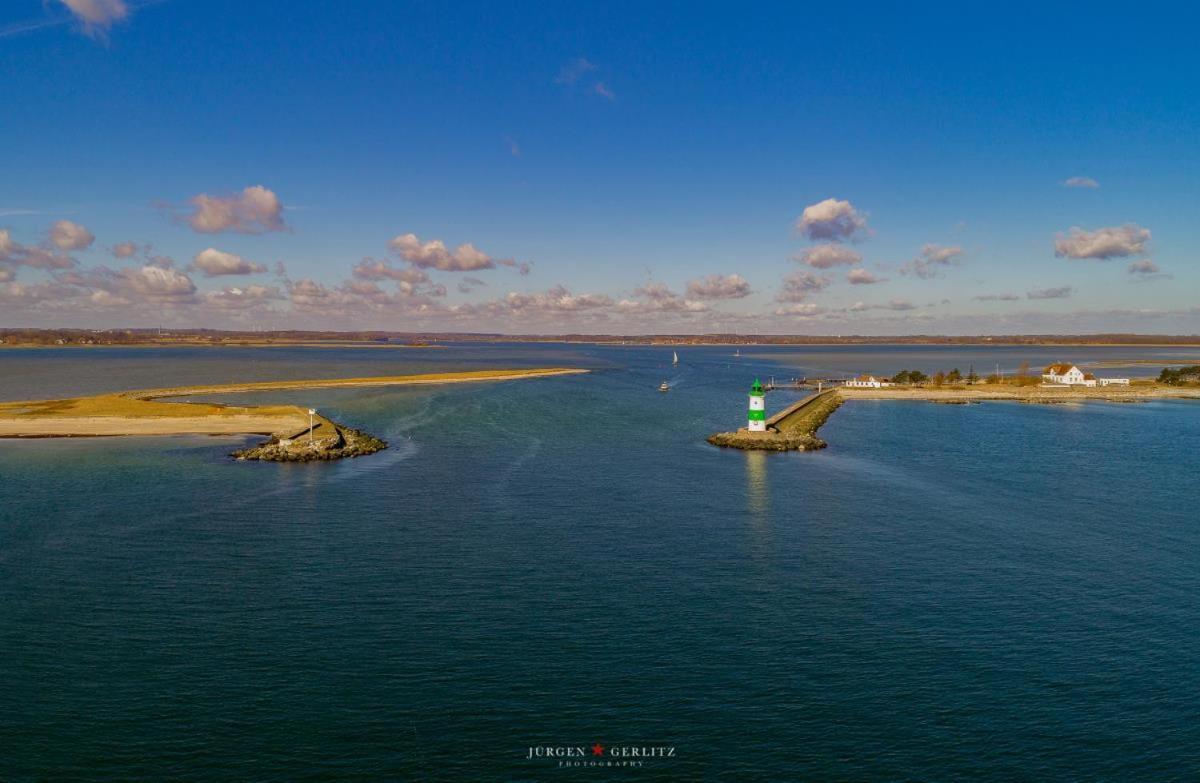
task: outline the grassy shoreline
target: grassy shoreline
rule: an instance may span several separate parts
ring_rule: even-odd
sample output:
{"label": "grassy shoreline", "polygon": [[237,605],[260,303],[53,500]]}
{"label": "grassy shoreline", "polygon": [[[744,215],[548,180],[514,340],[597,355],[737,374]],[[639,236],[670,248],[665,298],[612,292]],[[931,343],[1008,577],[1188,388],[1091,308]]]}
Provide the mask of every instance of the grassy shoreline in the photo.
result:
{"label": "grassy shoreline", "polygon": [[980,384],[960,387],[938,387],[838,388],[838,392],[847,400],[864,399],[884,399],[942,401],[953,400],[972,401],[995,400],[1060,402],[1077,400],[1116,401],[1129,401],[1155,399],[1200,399],[1200,387],[1174,386],[1163,384],[1097,387],[1053,387]]}

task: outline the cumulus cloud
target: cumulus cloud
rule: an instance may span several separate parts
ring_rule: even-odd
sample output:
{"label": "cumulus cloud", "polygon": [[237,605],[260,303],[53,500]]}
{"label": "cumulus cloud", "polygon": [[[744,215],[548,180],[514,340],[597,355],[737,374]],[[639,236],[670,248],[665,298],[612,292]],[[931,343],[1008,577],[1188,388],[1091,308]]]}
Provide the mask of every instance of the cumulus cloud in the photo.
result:
{"label": "cumulus cloud", "polygon": [[247,275],[265,272],[267,268],[263,265],[251,262],[238,255],[218,250],[210,247],[197,254],[193,259],[193,266],[203,272],[208,277],[227,275]]}
{"label": "cumulus cloud", "polygon": [[812,303],[796,303],[778,308],[773,312],[780,316],[809,317],[813,317],[821,315],[827,312],[826,308],[817,305]]}
{"label": "cumulus cloud", "polygon": [[502,300],[509,311],[542,313],[553,312],[574,312],[609,307],[614,301],[606,295],[598,294],[574,294],[564,286],[558,285],[546,291],[530,294],[511,292]]}
{"label": "cumulus cloud", "polygon": [[206,292],[203,296],[203,305],[219,310],[245,310],[264,307],[275,301],[284,299],[283,293],[275,286],[252,285],[243,287],[228,287],[215,291]]}
{"label": "cumulus cloud", "polygon": [[961,263],[964,252],[963,248],[958,246],[945,246],[932,243],[923,244],[918,257],[901,267],[901,273],[907,275],[914,275],[922,279],[926,279],[938,276],[944,268]]}
{"label": "cumulus cloud", "polygon": [[616,99],[615,93],[603,82],[597,81],[593,87],[593,92],[598,95],[610,101],[615,101]]}
{"label": "cumulus cloud", "polygon": [[887,309],[897,311],[907,311],[916,309],[916,306],[904,299],[891,299],[884,307]]}
{"label": "cumulus cloud", "polygon": [[988,294],[978,295],[972,298],[975,301],[1016,301],[1020,299],[1019,295],[1008,293],[1001,293],[999,294]]}
{"label": "cumulus cloud", "polygon": [[715,300],[743,298],[751,294],[750,284],[740,274],[721,275],[716,273],[702,278],[692,280],[687,283],[687,295],[699,299]]}
{"label": "cumulus cloud", "polygon": [[813,240],[840,241],[852,239],[867,231],[867,219],[849,201],[830,198],[805,208],[796,222],[796,229],[800,234]]}
{"label": "cumulus cloud", "polygon": [[115,245],[110,249],[113,256],[119,259],[127,259],[137,254],[141,248],[135,243],[130,241],[128,242],[122,242]]}
{"label": "cumulus cloud", "polygon": [[851,284],[856,285],[872,284],[884,282],[884,279],[878,277],[872,273],[864,269],[859,268],[850,270],[847,275],[847,279]]}
{"label": "cumulus cloud", "polygon": [[1063,186],[1073,188],[1084,188],[1095,189],[1100,187],[1098,181],[1090,177],[1082,176],[1072,176],[1063,181]]}
{"label": "cumulus cloud", "polygon": [[835,244],[821,244],[804,250],[793,259],[815,268],[826,269],[841,265],[853,265],[862,261],[862,256],[850,248]]}
{"label": "cumulus cloud", "polygon": [[515,267],[523,274],[527,274],[529,270],[528,264],[520,264],[510,259],[495,259],[474,247],[472,243],[464,243],[451,252],[440,239],[422,243],[415,234],[409,233],[394,237],[389,243],[389,248],[416,267],[458,272],[471,271],[494,268],[498,265]]}
{"label": "cumulus cloud", "polygon": [[163,303],[188,302],[194,298],[196,287],[192,280],[184,273],[174,269],[148,265],[139,267],[121,269],[120,273],[132,291],[150,301]]}
{"label": "cumulus cloud", "polygon": [[660,282],[650,282],[634,290],[635,299],[623,299],[617,303],[617,309],[627,314],[648,313],[655,312],[685,314],[709,311],[709,305],[705,302],[689,299],[674,292],[667,285]]}
{"label": "cumulus cloud", "polygon": [[1149,259],[1145,259],[1136,261],[1130,263],[1127,270],[1130,275],[1134,275],[1138,280],[1143,281],[1154,279],[1168,279],[1172,275],[1162,273],[1160,269],[1156,263]]}
{"label": "cumulus cloud", "polygon": [[811,272],[793,272],[784,278],[782,289],[776,297],[777,301],[798,303],[804,301],[811,294],[821,292],[832,283],[832,278],[825,276],[819,276]]}
{"label": "cumulus cloud", "polygon": [[85,249],[91,246],[95,239],[94,235],[84,226],[68,220],[59,220],[52,225],[49,234],[50,242],[60,250],[69,251],[75,251]]}
{"label": "cumulus cloud", "polygon": [[124,0],[60,0],[65,7],[71,12],[86,34],[94,37],[101,36],[108,31],[115,22],[125,19],[129,13],[129,9]]}
{"label": "cumulus cloud", "polygon": [[1069,286],[1056,287],[1030,290],[1026,295],[1027,299],[1033,300],[1054,299],[1069,298],[1073,293],[1073,287]]}
{"label": "cumulus cloud", "polygon": [[1106,227],[1091,231],[1073,226],[1066,235],[1060,232],[1056,235],[1054,246],[1056,256],[1077,259],[1093,259],[1104,260],[1120,257],[1126,257],[1144,254],[1146,244],[1151,240],[1151,231],[1136,224],[1130,223],[1117,227]]}
{"label": "cumulus cloud", "polygon": [[12,238],[11,233],[8,229],[0,229],[0,260],[9,260],[15,257],[22,247]]}
{"label": "cumulus cloud", "polygon": [[227,196],[212,196],[202,193],[190,199],[190,203],[196,210],[184,219],[196,231],[202,233],[236,232],[254,234],[284,230],[283,205],[274,192],[260,185],[244,188],[240,193]]}
{"label": "cumulus cloud", "polygon": [[352,275],[358,279],[375,281],[389,279],[416,285],[430,282],[430,277],[423,269],[413,266],[396,268],[390,265],[386,261],[368,258],[364,258],[352,269]]}
{"label": "cumulus cloud", "polygon": [[74,259],[43,247],[23,245],[12,238],[11,233],[8,229],[0,229],[0,263],[16,266],[24,265],[34,268],[52,270],[73,268],[76,263]]}
{"label": "cumulus cloud", "polygon": [[15,279],[16,274],[14,270],[6,267],[0,266],[0,283],[6,283]]}

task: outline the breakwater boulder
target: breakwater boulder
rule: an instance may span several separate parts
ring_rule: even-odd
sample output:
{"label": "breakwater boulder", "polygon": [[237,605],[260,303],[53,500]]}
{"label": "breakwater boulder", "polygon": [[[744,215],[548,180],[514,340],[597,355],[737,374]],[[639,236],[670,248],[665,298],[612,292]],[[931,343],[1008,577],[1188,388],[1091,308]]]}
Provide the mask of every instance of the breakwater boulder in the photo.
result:
{"label": "breakwater boulder", "polygon": [[252,460],[280,462],[299,462],[335,460],[372,454],[387,448],[387,442],[359,430],[335,426],[333,435],[309,441],[303,438],[291,439],[274,437],[256,446],[234,452],[230,455],[239,461]]}

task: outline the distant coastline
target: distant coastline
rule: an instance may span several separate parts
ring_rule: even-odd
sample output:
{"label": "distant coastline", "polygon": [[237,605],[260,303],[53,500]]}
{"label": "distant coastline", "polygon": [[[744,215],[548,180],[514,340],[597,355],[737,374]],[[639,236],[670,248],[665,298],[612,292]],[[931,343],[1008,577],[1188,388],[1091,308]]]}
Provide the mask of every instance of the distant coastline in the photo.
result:
{"label": "distant coastline", "polygon": [[786,335],[715,333],[693,334],[524,334],[364,331],[274,331],[270,332],[202,329],[32,329],[0,328],[0,348],[48,347],[159,346],[444,348],[446,343],[472,342],[551,343],[650,346],[836,346],[859,345],[948,345],[970,347],[1003,346],[1098,346],[1183,347],[1200,346],[1200,335],[1101,333],[1068,335],[1058,334],[966,335]]}

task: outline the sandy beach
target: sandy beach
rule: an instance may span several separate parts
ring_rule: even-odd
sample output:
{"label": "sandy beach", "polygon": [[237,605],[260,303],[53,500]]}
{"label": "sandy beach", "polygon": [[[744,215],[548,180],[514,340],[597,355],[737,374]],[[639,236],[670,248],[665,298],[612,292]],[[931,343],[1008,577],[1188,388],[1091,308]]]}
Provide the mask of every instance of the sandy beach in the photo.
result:
{"label": "sandy beach", "polygon": [[[287,436],[308,429],[309,418],[306,409],[293,405],[239,406],[189,402],[161,402],[166,398],[215,394],[226,394],[285,390],[445,384],[513,380],[584,373],[588,370],[568,368],[539,368],[535,369],[509,369],[336,379],[272,381],[160,388],[65,399],[0,403],[0,438],[18,438],[196,434],[257,434]],[[314,420],[318,427],[331,432],[335,424],[319,415]]]}

